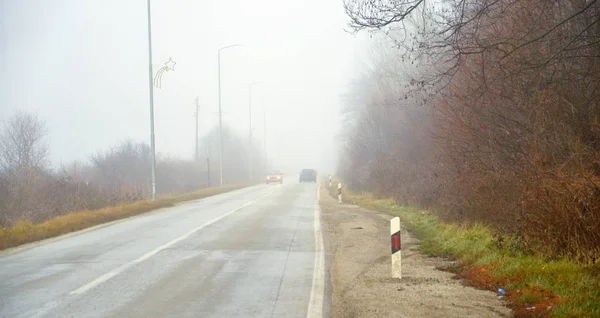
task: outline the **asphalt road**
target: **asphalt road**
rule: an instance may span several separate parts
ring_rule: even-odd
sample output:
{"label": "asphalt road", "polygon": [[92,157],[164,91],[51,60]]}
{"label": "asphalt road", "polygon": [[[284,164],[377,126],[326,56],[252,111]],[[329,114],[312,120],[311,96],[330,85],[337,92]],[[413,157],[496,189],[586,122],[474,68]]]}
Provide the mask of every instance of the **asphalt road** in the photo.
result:
{"label": "asphalt road", "polygon": [[150,213],[105,227],[0,257],[0,317],[272,317],[320,317],[327,306],[323,294],[325,282],[321,232],[316,185],[289,182],[282,185],[259,185]]}

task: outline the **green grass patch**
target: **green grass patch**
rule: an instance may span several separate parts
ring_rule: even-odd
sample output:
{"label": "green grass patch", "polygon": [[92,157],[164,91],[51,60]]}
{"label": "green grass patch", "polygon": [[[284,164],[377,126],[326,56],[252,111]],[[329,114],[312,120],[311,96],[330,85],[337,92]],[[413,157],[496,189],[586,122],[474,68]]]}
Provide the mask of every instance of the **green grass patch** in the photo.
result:
{"label": "green grass patch", "polygon": [[534,293],[526,293],[522,295],[519,300],[519,303],[524,304],[533,304],[538,303],[543,300],[541,296]]}
{"label": "green grass patch", "polygon": [[[344,202],[400,217],[402,225],[411,229],[422,242],[421,250],[425,254],[435,256],[446,256],[457,260],[459,264],[458,277],[466,279],[464,284],[495,291],[503,287],[516,317],[550,316],[555,317],[600,317],[600,262],[592,265],[579,264],[566,259],[556,260],[547,260],[540,256],[514,248],[514,238],[507,238],[502,246],[498,245],[490,228],[480,224],[465,225],[444,223],[432,213],[417,209],[398,206],[393,200],[376,198],[369,194],[353,194],[344,188]],[[332,196],[337,197],[337,182],[330,190]]]}
{"label": "green grass patch", "polygon": [[36,224],[26,220],[19,222],[14,227],[0,227],[0,250],[65,234],[101,224],[133,216],[158,209],[172,206],[177,203],[187,201],[199,199],[235,190],[248,186],[249,185],[231,185],[227,186],[203,189],[193,192],[180,195],[169,196],[155,201],[146,200],[122,205],[107,207],[102,209],[74,212],[57,217],[42,223]]}

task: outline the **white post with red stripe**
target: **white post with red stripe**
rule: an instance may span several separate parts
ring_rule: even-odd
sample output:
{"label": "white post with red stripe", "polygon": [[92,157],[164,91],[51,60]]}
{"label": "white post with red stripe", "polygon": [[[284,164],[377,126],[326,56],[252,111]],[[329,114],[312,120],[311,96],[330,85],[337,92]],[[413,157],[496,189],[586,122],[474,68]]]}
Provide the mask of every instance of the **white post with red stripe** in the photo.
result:
{"label": "white post with red stripe", "polygon": [[401,247],[400,224],[400,218],[396,217],[390,220],[391,247],[392,273],[392,278],[401,278]]}

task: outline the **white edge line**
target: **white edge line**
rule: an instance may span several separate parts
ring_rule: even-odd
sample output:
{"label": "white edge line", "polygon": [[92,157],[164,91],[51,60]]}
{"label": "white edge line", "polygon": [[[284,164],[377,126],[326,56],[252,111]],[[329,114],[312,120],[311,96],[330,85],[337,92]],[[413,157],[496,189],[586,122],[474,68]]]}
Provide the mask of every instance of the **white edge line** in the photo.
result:
{"label": "white edge line", "polygon": [[226,217],[254,203],[260,199],[276,191],[271,191],[265,194],[264,194],[253,200],[249,201],[242,205],[222,215],[195,228],[183,235],[158,247],[142,256],[119,267],[78,288],[69,294],[72,295],[82,294],[91,289],[107,281],[113,277],[133,266],[142,262],[148,259],[162,251],[187,238],[196,232],[208,226],[213,224]]}
{"label": "white edge line", "polygon": [[325,286],[324,273],[325,269],[324,258],[324,247],[322,235],[320,209],[319,205],[320,193],[320,185],[317,188],[317,202],[314,211],[314,222],[315,244],[315,256],[313,278],[311,291],[307,314],[307,317],[312,318],[323,317],[324,290]]}
{"label": "white edge line", "polygon": [[[61,235],[40,240],[5,249],[0,251],[0,257],[8,256],[22,252],[62,240],[83,234],[121,223],[148,216],[165,212],[165,211],[173,207],[163,207],[138,214],[93,226],[72,232],[66,233]],[[175,203],[176,206],[193,203],[197,203],[211,199],[221,195],[225,195],[232,194],[237,191],[251,188],[251,186],[238,189],[206,197],[203,198]]]}

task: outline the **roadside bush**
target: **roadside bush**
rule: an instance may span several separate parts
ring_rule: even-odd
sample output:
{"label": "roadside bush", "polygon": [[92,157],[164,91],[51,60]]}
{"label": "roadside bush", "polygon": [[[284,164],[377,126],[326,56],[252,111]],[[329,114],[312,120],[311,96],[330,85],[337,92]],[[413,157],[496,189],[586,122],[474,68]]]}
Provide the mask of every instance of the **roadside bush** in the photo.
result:
{"label": "roadside bush", "polygon": [[526,185],[523,195],[523,214],[521,218],[524,225],[523,236],[526,241],[535,246],[545,255],[556,257],[567,256],[581,261],[594,263],[600,256],[600,177],[590,173],[579,173],[557,169],[543,172],[538,178],[532,179],[530,184]]}
{"label": "roadside bush", "polygon": [[[46,142],[47,130],[43,121],[31,114],[18,112],[0,127],[0,227],[11,227],[20,222],[24,224],[38,224],[75,211],[88,211],[146,200],[151,197],[151,150],[147,144],[128,140],[120,143],[104,152],[99,152],[91,156],[88,163],[75,162],[56,170],[48,168],[48,146]],[[219,168],[215,149],[219,136],[216,129],[203,138],[202,143],[207,150],[205,158],[200,158],[196,161],[169,157],[158,154],[156,172],[158,199],[215,186],[217,182]],[[249,152],[242,139],[230,130],[226,128],[226,135],[228,144],[226,166],[228,173],[225,180],[226,184],[237,184],[249,181],[247,159],[243,156]],[[257,162],[262,162],[258,151],[252,150]],[[207,166],[211,163],[210,172]],[[262,169],[256,165],[255,169]]]}
{"label": "roadside bush", "polygon": [[566,256],[582,262],[594,262],[600,258],[600,86],[600,23],[600,2],[571,0],[558,2],[540,0],[522,1],[445,1],[448,10],[443,10],[434,2],[345,0],[346,8],[353,30],[376,30],[386,32],[380,39],[383,46],[372,67],[362,78],[363,87],[349,92],[360,96],[347,98],[345,144],[342,157],[347,158],[339,173],[355,192],[370,191],[382,198],[392,197],[400,204],[433,209],[448,222],[488,224],[500,233],[515,236],[529,250],[554,258]]}

